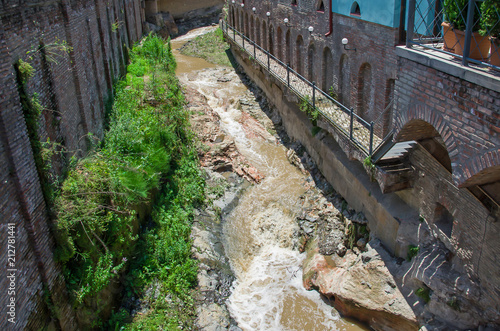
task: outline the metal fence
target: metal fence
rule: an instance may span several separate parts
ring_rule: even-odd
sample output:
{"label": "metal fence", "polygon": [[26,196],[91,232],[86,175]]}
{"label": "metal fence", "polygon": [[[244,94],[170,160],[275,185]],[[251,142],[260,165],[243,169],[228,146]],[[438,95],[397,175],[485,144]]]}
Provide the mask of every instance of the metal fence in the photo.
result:
{"label": "metal fence", "polygon": [[417,45],[425,50],[434,51],[438,55],[461,60],[463,65],[467,66],[471,63],[487,68],[500,70],[500,0],[409,0],[407,36],[407,48]]}
{"label": "metal fence", "polygon": [[230,25],[225,21],[221,21],[221,28],[227,37],[231,39],[245,52],[273,76],[289,88],[303,103],[307,102],[311,111],[320,116],[335,127],[358,147],[366,156],[371,156],[378,146],[382,143],[383,139],[374,134],[375,122],[368,122],[356,114],[352,108],[351,109],[340,103],[327,93],[317,87],[315,82],[310,82],[296,71],[276,57]]}

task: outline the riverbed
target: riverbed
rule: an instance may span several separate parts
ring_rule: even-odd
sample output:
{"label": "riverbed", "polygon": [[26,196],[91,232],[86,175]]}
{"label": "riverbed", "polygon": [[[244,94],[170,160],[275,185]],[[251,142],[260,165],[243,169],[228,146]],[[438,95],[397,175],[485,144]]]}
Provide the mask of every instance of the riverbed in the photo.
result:
{"label": "riverbed", "polygon": [[222,214],[222,244],[235,278],[230,295],[224,304],[239,328],[246,330],[366,330],[344,318],[315,291],[305,291],[302,281],[302,264],[306,253],[299,253],[299,228],[295,218],[301,207],[300,198],[307,190],[308,174],[288,162],[287,150],[276,133],[275,124],[265,113],[267,104],[262,99],[262,95],[250,88],[234,68],[218,67],[201,59],[181,55],[178,50],[183,44],[199,35],[210,31],[213,27],[195,29],[187,34],[172,41],[172,47],[178,63],[177,74],[182,84],[196,90],[204,96],[209,106],[219,116],[221,129],[225,136],[230,136],[239,152],[251,166],[255,168],[263,179],[246,189],[230,212]]}

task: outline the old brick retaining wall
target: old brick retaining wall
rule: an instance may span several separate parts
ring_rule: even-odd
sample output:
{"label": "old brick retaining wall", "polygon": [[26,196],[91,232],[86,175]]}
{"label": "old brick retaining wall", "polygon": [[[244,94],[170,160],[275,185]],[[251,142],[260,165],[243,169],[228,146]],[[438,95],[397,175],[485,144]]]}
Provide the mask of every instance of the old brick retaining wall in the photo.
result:
{"label": "old brick retaining wall", "polygon": [[[68,303],[63,280],[58,267],[53,258],[54,241],[50,234],[50,222],[29,139],[14,65],[20,59],[29,63],[34,68],[34,76],[28,80],[24,91],[29,98],[36,96],[43,107],[38,134],[41,141],[58,142],[70,154],[83,155],[88,147],[87,133],[91,133],[99,138],[103,136],[106,104],[112,96],[112,85],[125,70],[128,48],[142,36],[144,17],[142,0],[92,0],[32,1],[28,3],[22,1],[6,0],[0,6],[0,85],[2,89],[0,96],[0,164],[2,168],[0,182],[0,210],[2,221],[0,238],[2,267],[0,285],[5,291],[1,294],[2,312],[0,327],[5,328],[14,326],[7,319],[7,304],[14,296],[16,305],[15,329],[42,329],[50,323],[65,330],[76,329],[72,310]],[[15,296],[7,293],[10,282],[7,278],[8,244],[7,223],[13,223],[16,230],[15,239],[15,255],[16,283]],[[63,158],[54,157],[54,172],[60,174],[64,165]],[[62,51],[62,44],[71,47],[69,52]],[[50,309],[57,312],[56,318],[51,318]]]}

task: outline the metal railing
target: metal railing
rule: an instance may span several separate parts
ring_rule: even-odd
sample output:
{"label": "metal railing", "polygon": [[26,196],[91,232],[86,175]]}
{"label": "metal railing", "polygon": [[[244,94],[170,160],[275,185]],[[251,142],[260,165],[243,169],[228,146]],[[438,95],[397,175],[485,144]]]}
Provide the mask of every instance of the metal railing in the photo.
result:
{"label": "metal railing", "polygon": [[467,66],[471,63],[484,67],[500,70],[500,19],[500,3],[496,0],[409,0],[408,10],[407,47],[418,45],[424,50],[435,51],[437,55],[441,55],[448,58],[452,57],[461,60],[463,66]]}
{"label": "metal railing", "polygon": [[227,38],[230,38],[236,44],[254,60],[258,63],[274,77],[282,83],[300,99],[308,103],[310,107],[329,123],[336,128],[367,156],[371,156],[373,152],[383,141],[383,139],[374,134],[375,123],[366,121],[355,113],[354,109],[345,106],[316,86],[315,82],[311,82],[291,68],[289,64],[286,64],[230,25],[226,21],[221,20],[221,27]]}

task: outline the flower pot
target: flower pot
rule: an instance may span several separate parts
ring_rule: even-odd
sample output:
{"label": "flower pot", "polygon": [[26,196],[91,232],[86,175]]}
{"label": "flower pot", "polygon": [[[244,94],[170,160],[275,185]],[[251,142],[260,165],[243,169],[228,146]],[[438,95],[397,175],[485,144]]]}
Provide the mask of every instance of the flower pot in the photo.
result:
{"label": "flower pot", "polygon": [[490,37],[491,47],[491,53],[490,60],[490,64],[500,67],[500,39],[498,38]]}
{"label": "flower pot", "polygon": [[[465,31],[458,30],[453,28],[449,23],[443,21],[442,25],[443,29],[444,45],[444,50],[454,53],[458,55],[463,55],[463,51],[465,43]],[[473,32],[473,36],[471,37],[470,48],[470,53],[469,57],[473,59],[480,60],[485,60],[488,58],[488,54],[490,46],[490,43],[487,36],[481,36],[478,32]]]}

